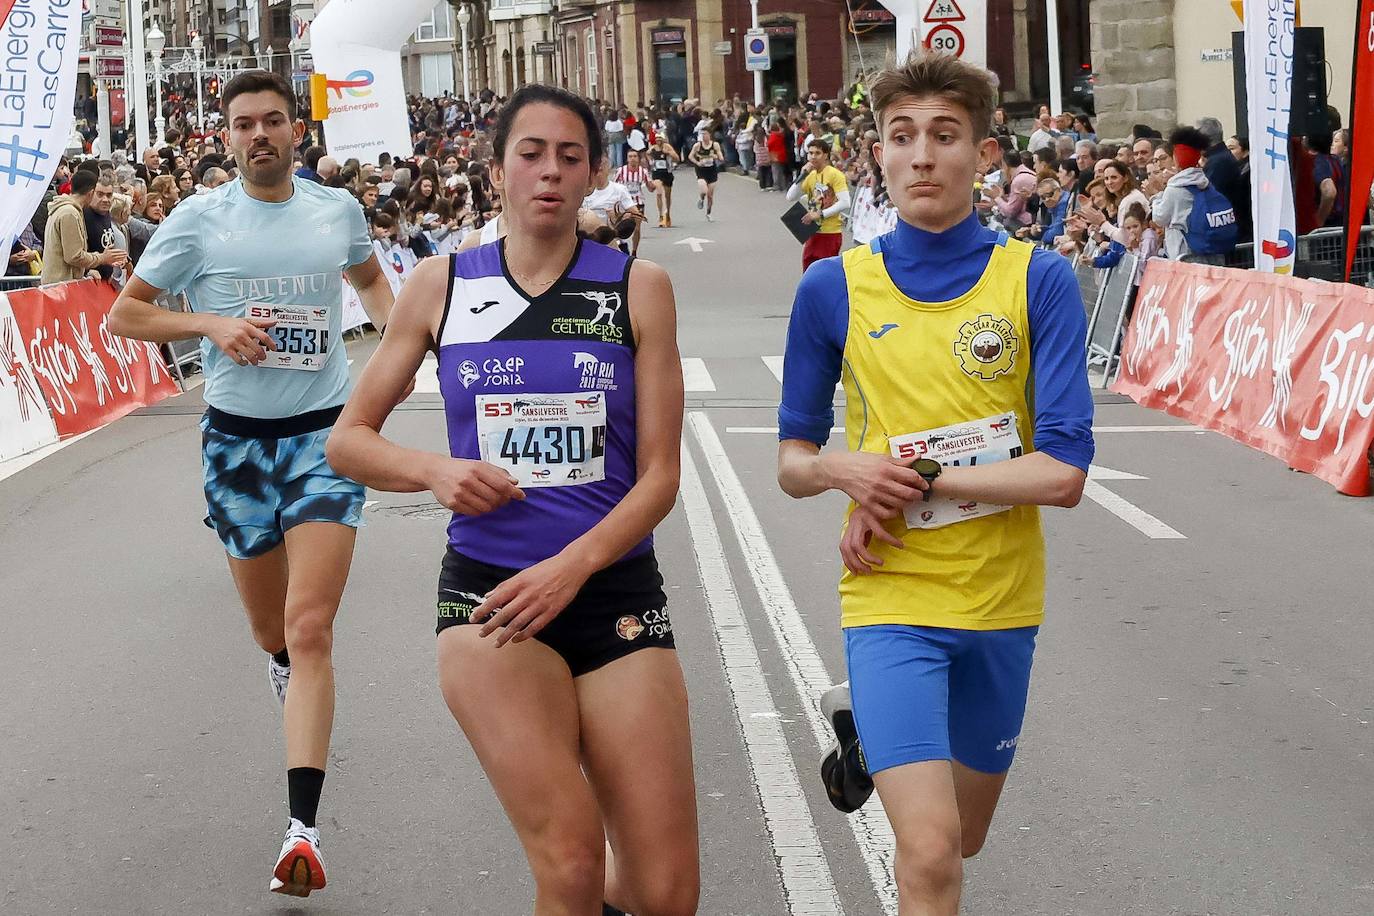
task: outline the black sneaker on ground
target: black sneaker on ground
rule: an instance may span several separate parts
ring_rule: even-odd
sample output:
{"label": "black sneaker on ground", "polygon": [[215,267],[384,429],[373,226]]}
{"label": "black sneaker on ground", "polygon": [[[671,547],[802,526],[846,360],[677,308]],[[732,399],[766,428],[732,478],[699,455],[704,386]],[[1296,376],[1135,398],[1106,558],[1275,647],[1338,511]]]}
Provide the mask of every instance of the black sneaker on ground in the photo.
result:
{"label": "black sneaker on ground", "polygon": [[868,800],[874,790],[874,785],[862,753],[854,720],[850,690],[846,682],[827,689],[821,700],[822,712],[836,733],[837,743],[824,757],[821,764],[821,778],[831,805],[846,814],[856,811]]}

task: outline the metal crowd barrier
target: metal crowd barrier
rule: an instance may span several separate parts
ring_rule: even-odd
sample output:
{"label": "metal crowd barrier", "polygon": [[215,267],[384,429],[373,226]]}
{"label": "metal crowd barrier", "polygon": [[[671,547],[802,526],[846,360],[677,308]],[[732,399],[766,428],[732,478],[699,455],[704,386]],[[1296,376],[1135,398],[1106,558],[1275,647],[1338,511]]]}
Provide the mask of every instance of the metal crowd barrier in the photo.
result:
{"label": "metal crowd barrier", "polygon": [[40,285],[40,276],[17,276],[0,276],[0,292],[14,290],[34,288]]}
{"label": "metal crowd barrier", "polygon": [[[1298,238],[1295,275],[1337,282],[1344,277],[1344,245],[1345,229],[1336,227],[1319,229]],[[1358,286],[1374,287],[1374,226],[1365,226],[1360,230],[1350,282]],[[1253,243],[1245,243],[1237,246],[1233,252],[1225,257],[1225,266],[1240,269],[1254,269],[1255,263]]]}
{"label": "metal crowd barrier", "polygon": [[[186,380],[187,368],[191,366],[191,373],[201,370],[200,338],[194,338],[187,340],[179,340],[164,344],[162,348],[167,362],[177,379],[183,391],[186,391]],[[189,302],[184,294],[166,294],[157,300],[157,304],[171,311],[180,312],[190,312]]]}

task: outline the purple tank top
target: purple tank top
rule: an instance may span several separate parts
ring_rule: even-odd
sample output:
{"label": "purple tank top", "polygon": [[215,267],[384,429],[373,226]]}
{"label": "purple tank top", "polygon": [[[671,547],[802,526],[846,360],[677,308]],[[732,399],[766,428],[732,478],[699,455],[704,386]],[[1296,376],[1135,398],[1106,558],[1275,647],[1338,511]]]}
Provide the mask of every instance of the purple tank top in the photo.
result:
{"label": "purple tank top", "polygon": [[[452,457],[485,460],[504,468],[519,480],[527,498],[478,517],[454,514],[448,528],[449,544],[461,554],[497,566],[524,568],[551,557],[597,524],[622,500],[637,480],[634,342],[628,307],[628,281],[631,259],[621,252],[587,240],[580,241],[567,271],[544,293],[531,299],[517,285],[506,268],[503,240],[452,256],[452,275],[439,335],[438,372]],[[628,559],[652,548],[651,536],[626,553]]]}

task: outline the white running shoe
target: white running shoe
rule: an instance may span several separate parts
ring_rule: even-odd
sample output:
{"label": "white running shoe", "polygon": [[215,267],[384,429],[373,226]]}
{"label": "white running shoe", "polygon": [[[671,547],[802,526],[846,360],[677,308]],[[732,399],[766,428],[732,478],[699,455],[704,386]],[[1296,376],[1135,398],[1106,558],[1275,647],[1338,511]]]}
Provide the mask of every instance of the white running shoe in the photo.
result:
{"label": "white running shoe", "polygon": [[268,672],[269,682],[275,695],[280,703],[284,706],[291,669],[290,665],[283,666],[279,664],[273,656],[269,655],[268,662]]}
{"label": "white running shoe", "polygon": [[298,897],[307,897],[312,891],[323,889],[326,885],[325,873],[318,830],[304,826],[300,821],[292,818],[288,829],[269,889],[273,892]]}

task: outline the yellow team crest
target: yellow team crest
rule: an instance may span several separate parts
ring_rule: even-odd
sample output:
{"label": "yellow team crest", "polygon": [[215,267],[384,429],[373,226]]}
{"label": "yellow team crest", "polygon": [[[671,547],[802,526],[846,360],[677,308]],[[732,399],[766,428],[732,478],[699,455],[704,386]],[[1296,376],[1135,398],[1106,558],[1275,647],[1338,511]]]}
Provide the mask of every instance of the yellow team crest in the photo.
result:
{"label": "yellow team crest", "polygon": [[1005,317],[995,318],[989,314],[983,314],[965,323],[959,328],[959,336],[954,345],[954,353],[959,359],[962,370],[969,376],[991,381],[1013,369],[1018,342],[1012,322]]}

